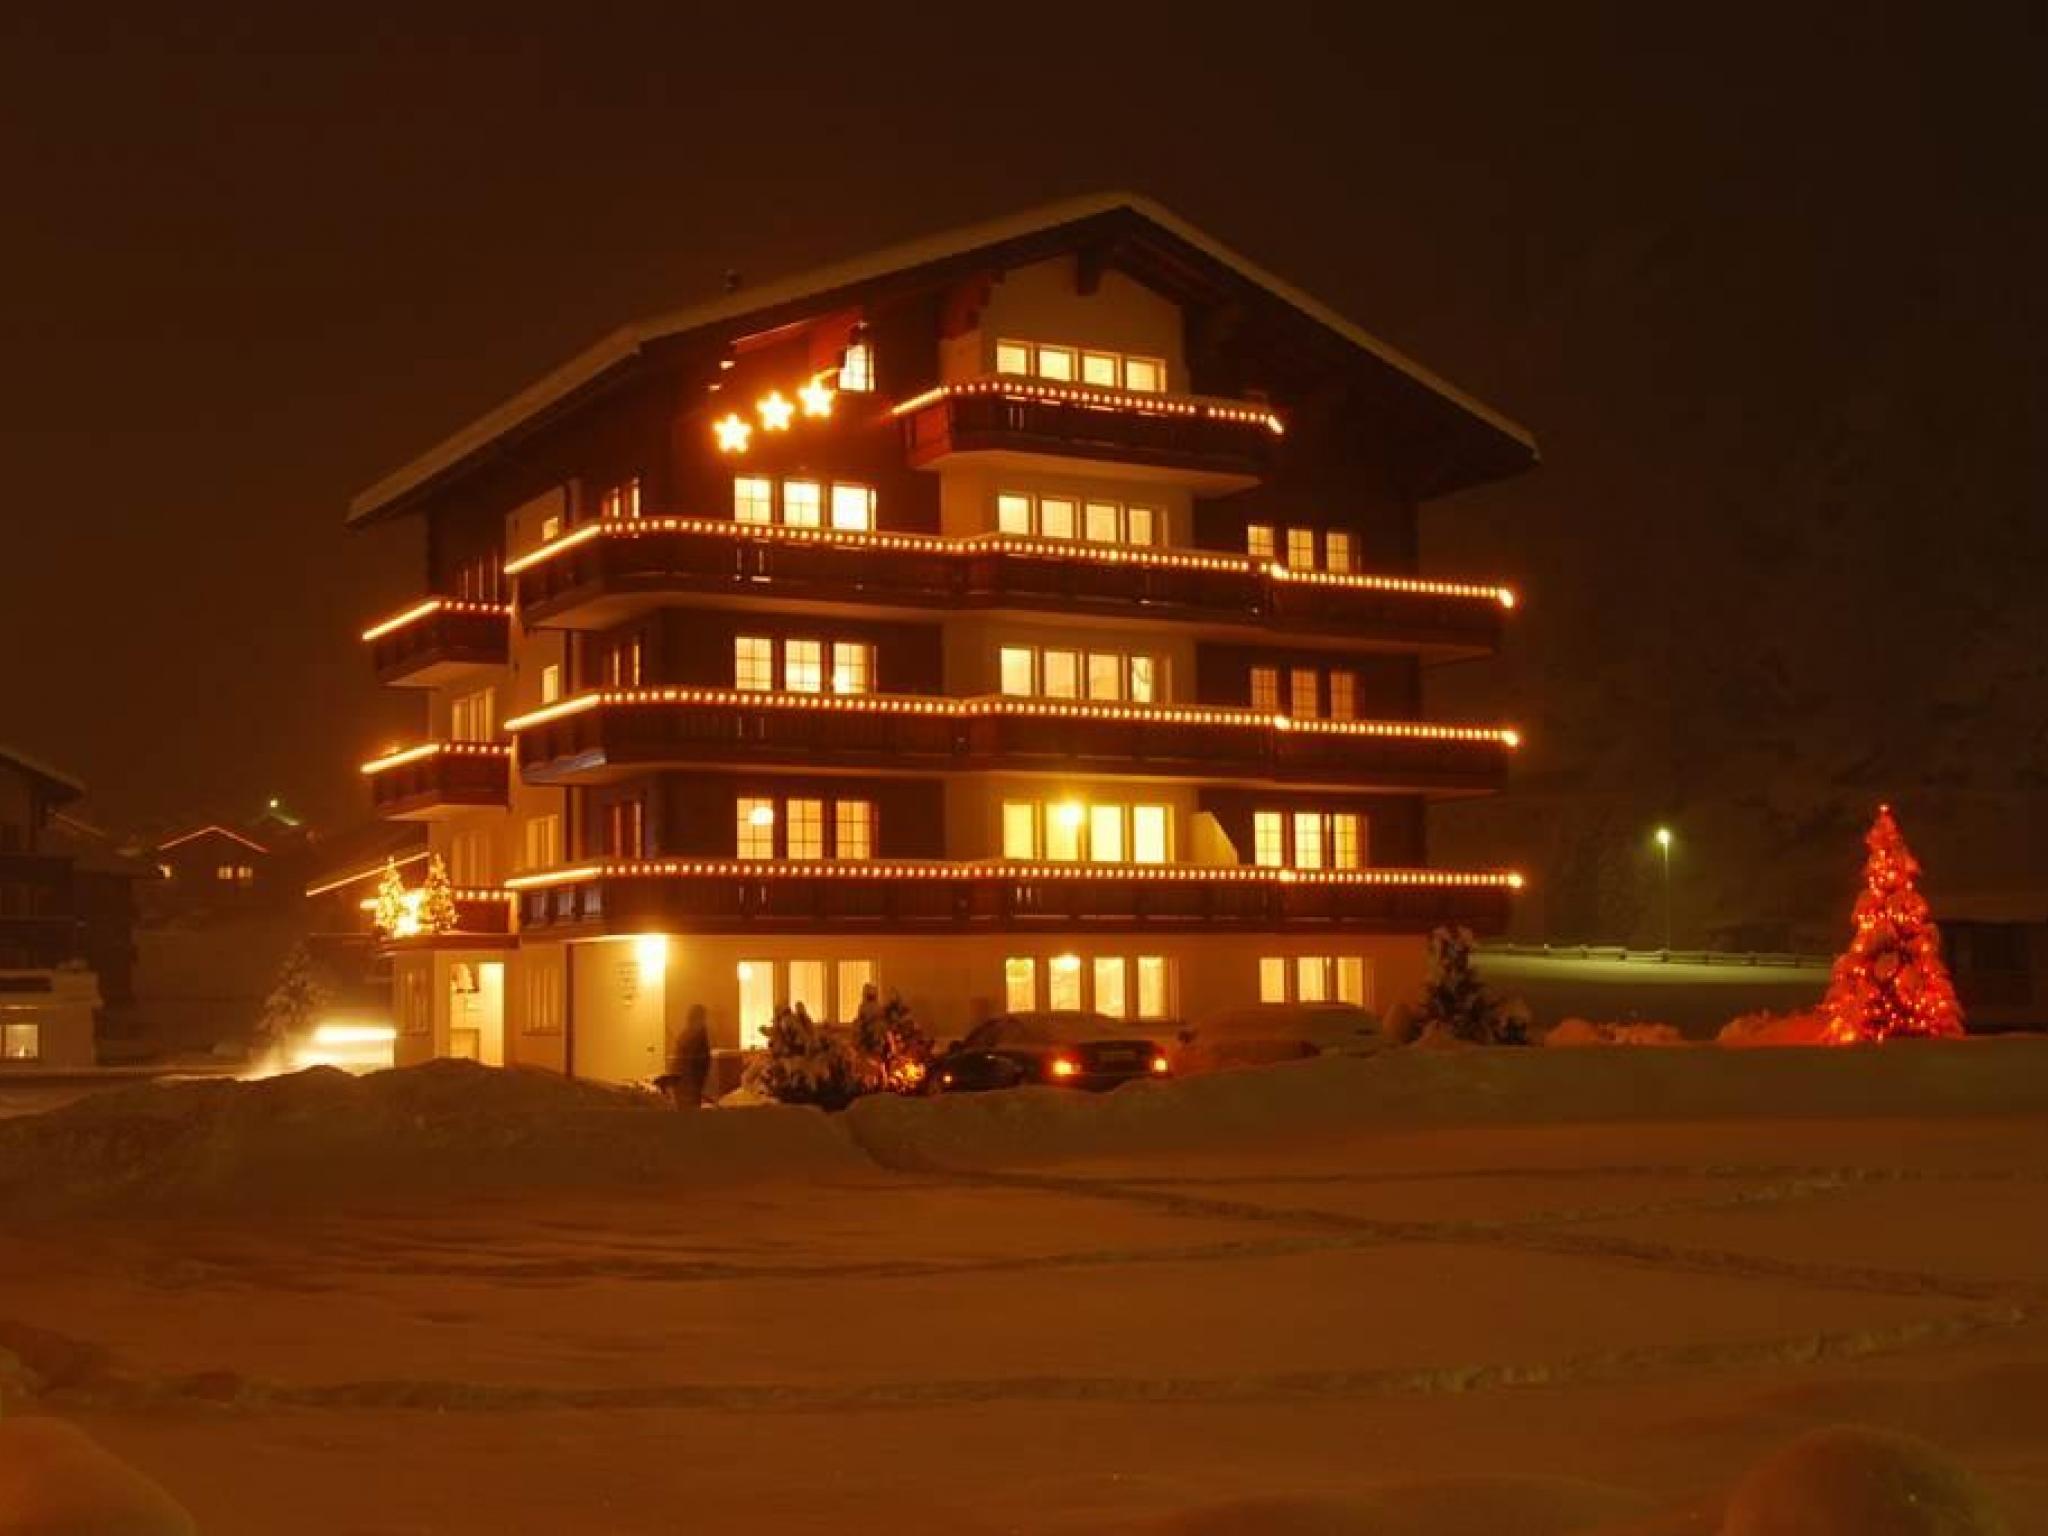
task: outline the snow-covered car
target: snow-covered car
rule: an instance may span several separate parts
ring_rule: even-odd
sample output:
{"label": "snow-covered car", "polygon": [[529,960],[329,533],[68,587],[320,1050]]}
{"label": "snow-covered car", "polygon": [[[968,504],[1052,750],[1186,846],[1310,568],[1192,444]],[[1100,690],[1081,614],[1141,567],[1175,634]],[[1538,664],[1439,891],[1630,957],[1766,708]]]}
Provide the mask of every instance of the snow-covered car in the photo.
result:
{"label": "snow-covered car", "polygon": [[1231,1010],[1204,1019],[1199,1026],[1180,1032],[1171,1067],[1178,1074],[1265,1065],[1330,1053],[1370,1052],[1384,1043],[1380,1020],[1372,1011],[1353,1004],[1333,1002],[1255,1004]]}
{"label": "snow-covered car", "polygon": [[1170,1061],[1153,1040],[1132,1036],[1126,1023],[1098,1013],[1051,1011],[1006,1014],[989,1019],[974,1029],[937,1061],[933,1081],[937,1092],[975,1092],[1037,1084],[1103,1091],[1134,1080],[1168,1074]]}

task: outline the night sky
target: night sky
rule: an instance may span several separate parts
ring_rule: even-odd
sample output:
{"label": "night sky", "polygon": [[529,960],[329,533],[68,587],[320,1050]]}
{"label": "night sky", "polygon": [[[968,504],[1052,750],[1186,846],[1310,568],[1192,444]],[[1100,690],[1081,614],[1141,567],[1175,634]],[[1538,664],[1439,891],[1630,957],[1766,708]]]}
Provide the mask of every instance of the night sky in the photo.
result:
{"label": "night sky", "polygon": [[272,792],[328,823],[364,814],[356,761],[417,728],[413,703],[375,687],[357,630],[418,592],[417,532],[343,533],[346,498],[623,320],[708,298],[729,266],[755,281],[1063,195],[1119,187],[1148,193],[1534,429],[1546,467],[1427,514],[1432,568],[1511,580],[1526,594],[1510,655],[1439,679],[1438,712],[1510,719],[1531,737],[1511,798],[1443,817],[1437,857],[1520,863],[1538,877],[1524,929],[1583,939],[1646,933],[1645,830],[1670,818],[1682,836],[1681,943],[1733,918],[1826,920],[1846,901],[1870,804],[1893,797],[1940,887],[2048,886],[2048,533],[2043,533],[2045,16],[2042,6],[1772,7],[1557,13],[1558,7],[1327,8],[1046,6],[881,8],[662,7],[643,22],[591,6],[521,25],[507,6],[446,26],[357,9],[313,21],[160,15],[0,16],[0,165],[7,193],[0,428],[9,487],[0,575],[0,738],[87,778],[96,816],[119,827],[252,812]]}

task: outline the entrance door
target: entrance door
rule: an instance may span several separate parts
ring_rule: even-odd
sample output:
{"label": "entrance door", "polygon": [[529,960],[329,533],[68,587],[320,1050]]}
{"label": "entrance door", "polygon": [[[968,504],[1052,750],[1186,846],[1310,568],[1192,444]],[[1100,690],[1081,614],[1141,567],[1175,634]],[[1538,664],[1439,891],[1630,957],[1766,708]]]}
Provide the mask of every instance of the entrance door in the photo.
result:
{"label": "entrance door", "polygon": [[492,1066],[504,1065],[504,965],[502,961],[459,962],[450,967],[449,994],[449,1055],[455,1058],[473,1060]]}

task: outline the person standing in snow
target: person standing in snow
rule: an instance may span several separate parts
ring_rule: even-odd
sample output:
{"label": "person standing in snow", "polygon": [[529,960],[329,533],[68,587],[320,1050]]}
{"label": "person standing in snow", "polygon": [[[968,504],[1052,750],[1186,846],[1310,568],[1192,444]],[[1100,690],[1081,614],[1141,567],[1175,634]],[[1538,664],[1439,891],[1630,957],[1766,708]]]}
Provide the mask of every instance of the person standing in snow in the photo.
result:
{"label": "person standing in snow", "polygon": [[694,1110],[701,1106],[711,1064],[707,1014],[703,1005],[691,1005],[683,1026],[671,1044],[666,1072],[656,1082],[678,1108]]}

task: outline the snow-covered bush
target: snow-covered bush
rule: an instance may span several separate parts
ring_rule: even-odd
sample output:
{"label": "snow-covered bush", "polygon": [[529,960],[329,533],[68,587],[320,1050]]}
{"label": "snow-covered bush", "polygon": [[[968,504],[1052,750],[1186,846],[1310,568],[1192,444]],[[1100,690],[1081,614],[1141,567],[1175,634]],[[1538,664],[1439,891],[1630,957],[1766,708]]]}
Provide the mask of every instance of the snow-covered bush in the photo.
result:
{"label": "snow-covered bush", "polygon": [[1717,1044],[1733,1047],[1770,1046],[1811,1046],[1829,1043],[1827,1019],[1817,1011],[1782,1014],[1759,1011],[1734,1018],[1717,1033]]}
{"label": "snow-covered bush", "polygon": [[1577,1018],[1564,1019],[1542,1036],[1542,1044],[1548,1047],[1572,1047],[1605,1045],[1662,1046],[1683,1044],[1683,1037],[1675,1026],[1663,1023],[1627,1022],[1598,1022]]}
{"label": "snow-covered bush", "polygon": [[749,1057],[744,1077],[745,1088],[785,1104],[813,1104],[829,1109],[842,1108],[861,1092],[861,1062],[845,1035],[812,1020],[802,1003],[780,1007],[765,1032],[765,1047]]}
{"label": "snow-covered bush", "polygon": [[874,983],[865,985],[854,1025],[853,1048],[858,1058],[862,1092],[921,1093],[928,1077],[935,1044],[898,993],[893,988],[884,1004]]}
{"label": "snow-covered bush", "polygon": [[1463,927],[1440,927],[1429,935],[1429,969],[1419,1005],[1403,1012],[1399,1023],[1400,1037],[1407,1043],[1430,1043],[1441,1038],[1478,1044],[1527,1045],[1530,1012],[1521,999],[1503,1000],[1485,986],[1472,967],[1471,952],[1475,938]]}
{"label": "snow-covered bush", "polygon": [[314,957],[308,945],[302,941],[289,952],[261,1008],[250,1045],[250,1058],[282,1057],[293,1043],[308,1035],[319,1016],[331,1005],[338,986],[330,969]]}

